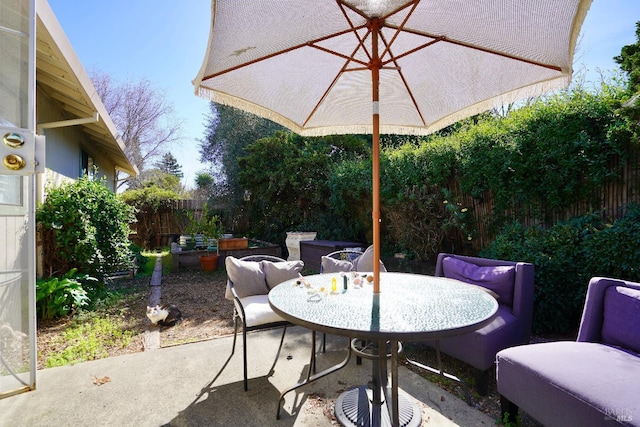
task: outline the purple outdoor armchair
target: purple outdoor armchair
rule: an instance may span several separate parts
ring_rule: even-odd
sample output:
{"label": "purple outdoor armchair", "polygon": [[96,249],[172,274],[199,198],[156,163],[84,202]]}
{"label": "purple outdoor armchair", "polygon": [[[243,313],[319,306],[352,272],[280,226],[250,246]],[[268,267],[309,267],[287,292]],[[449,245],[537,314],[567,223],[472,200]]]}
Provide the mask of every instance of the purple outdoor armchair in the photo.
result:
{"label": "purple outdoor armchair", "polygon": [[519,346],[503,350],[497,354],[497,387],[501,395],[503,412],[514,418],[519,407],[546,426],[640,426],[640,283],[597,277],[590,280],[577,341],[562,341]]}
{"label": "purple outdoor armchair", "polygon": [[534,265],[529,263],[498,260],[440,253],[437,259],[435,275],[457,279],[469,283],[481,286],[496,297],[499,303],[498,311],[493,321],[484,327],[471,333],[439,340],[440,351],[461,360],[477,369],[476,388],[481,394],[485,394],[488,380],[488,371],[494,366],[496,353],[505,348],[530,342],[534,294]]}

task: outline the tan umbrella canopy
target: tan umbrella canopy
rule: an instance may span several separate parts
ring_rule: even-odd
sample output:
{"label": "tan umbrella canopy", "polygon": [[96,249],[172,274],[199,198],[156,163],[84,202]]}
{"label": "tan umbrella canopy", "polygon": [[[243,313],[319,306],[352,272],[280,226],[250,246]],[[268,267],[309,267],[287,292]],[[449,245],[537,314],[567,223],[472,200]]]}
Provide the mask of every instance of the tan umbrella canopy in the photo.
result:
{"label": "tan umbrella canopy", "polygon": [[[379,208],[379,134],[428,134],[464,118],[492,108],[566,86],[570,81],[575,44],[591,0],[528,1],[524,0],[463,1],[457,0],[219,0],[212,2],[212,24],[207,52],[194,84],[198,95],[257,114],[280,124],[303,136],[356,133],[373,135],[373,242],[375,259],[380,259]],[[374,263],[374,292],[379,293],[379,265]]]}

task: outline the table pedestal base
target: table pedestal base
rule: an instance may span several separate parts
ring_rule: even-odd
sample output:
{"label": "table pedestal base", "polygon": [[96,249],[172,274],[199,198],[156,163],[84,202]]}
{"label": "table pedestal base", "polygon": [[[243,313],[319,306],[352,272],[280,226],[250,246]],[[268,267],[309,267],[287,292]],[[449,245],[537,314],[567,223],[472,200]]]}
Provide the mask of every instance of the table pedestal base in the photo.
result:
{"label": "table pedestal base", "polygon": [[[360,427],[381,426],[392,426],[386,401],[376,405],[372,401],[372,392],[367,386],[359,386],[348,390],[342,393],[335,402],[335,415],[342,426],[356,426]],[[398,395],[399,419],[399,427],[419,427],[421,424],[421,411],[416,405],[404,396]]]}

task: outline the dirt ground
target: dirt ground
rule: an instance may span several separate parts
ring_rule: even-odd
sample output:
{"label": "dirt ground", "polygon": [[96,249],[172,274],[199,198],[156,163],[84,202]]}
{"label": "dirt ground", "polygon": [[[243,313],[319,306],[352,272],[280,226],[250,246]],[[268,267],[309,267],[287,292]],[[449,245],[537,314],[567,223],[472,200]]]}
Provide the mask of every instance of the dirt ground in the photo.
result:
{"label": "dirt ground", "polygon": [[[161,286],[161,304],[169,303],[176,305],[183,315],[182,321],[171,327],[160,327],[160,346],[164,347],[209,339],[234,333],[232,320],[233,304],[223,297],[226,284],[226,274],[223,268],[213,272],[204,272],[197,270],[184,270],[163,275]],[[150,277],[131,279],[116,279],[110,286],[128,294],[122,305],[109,310],[103,315],[120,317],[124,328],[134,333],[134,337],[130,345],[124,348],[111,347],[107,349],[108,357],[137,352],[144,351],[144,334],[146,330],[155,328],[145,314],[150,294]],[[38,351],[38,369],[43,369],[47,356],[64,348],[64,343],[60,337],[64,331],[74,320],[69,318],[46,322],[39,321],[37,337]],[[83,321],[81,317],[74,321]]]}

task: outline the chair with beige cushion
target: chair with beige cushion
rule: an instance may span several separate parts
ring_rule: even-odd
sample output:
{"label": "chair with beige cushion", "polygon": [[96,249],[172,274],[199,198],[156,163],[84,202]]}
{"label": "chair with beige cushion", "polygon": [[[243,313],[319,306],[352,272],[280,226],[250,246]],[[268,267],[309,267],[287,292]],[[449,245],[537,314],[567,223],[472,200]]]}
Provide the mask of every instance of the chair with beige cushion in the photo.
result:
{"label": "chair with beige cushion", "polygon": [[[364,252],[356,249],[345,249],[333,252],[327,255],[321,257],[321,262],[320,273],[330,273],[349,272],[353,271],[360,272],[369,272],[373,271],[373,247],[369,246]],[[380,260],[380,272],[386,272],[386,268]]]}
{"label": "chair with beige cushion", "polygon": [[234,337],[231,355],[234,355],[239,321],[242,321],[243,337],[243,352],[244,390],[248,391],[247,340],[247,332],[282,327],[283,331],[276,357],[269,373],[272,374],[284,340],[287,326],[292,325],[272,310],[268,301],[268,291],[283,281],[299,277],[303,266],[303,261],[286,261],[278,257],[266,255],[252,255],[240,259],[230,256],[226,257],[225,262],[228,278],[225,297],[234,302]]}

